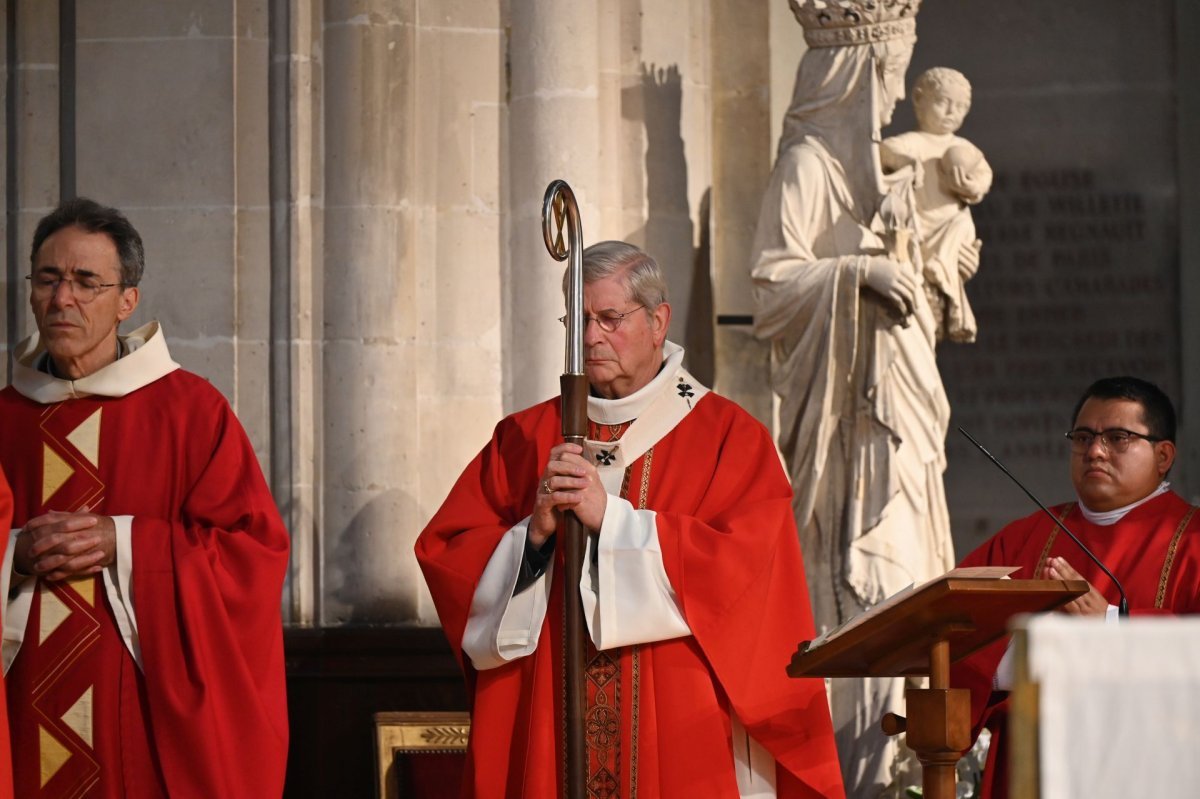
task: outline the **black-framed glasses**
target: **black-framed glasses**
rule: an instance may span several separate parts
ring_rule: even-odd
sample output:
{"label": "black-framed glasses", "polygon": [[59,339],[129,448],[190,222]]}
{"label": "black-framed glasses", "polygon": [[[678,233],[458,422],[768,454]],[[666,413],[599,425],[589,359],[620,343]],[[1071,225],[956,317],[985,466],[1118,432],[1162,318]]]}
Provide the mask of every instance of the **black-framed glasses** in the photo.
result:
{"label": "black-framed glasses", "polygon": [[[615,332],[620,326],[624,319],[634,312],[644,308],[644,305],[639,305],[624,312],[618,312],[611,310],[607,310],[595,316],[589,316],[585,315],[583,319],[585,329],[588,322],[595,321],[601,330],[610,333]],[[557,320],[565,326],[567,317],[564,315]]]}
{"label": "black-framed glasses", "polygon": [[1164,438],[1136,432],[1121,428],[1112,428],[1101,431],[1095,431],[1088,428],[1077,428],[1066,433],[1065,437],[1071,442],[1072,453],[1083,454],[1087,452],[1095,441],[1099,440],[1102,448],[1111,453],[1123,453],[1127,451],[1133,442],[1140,439],[1155,443],[1165,440]]}
{"label": "black-framed glasses", "polygon": [[44,299],[52,296],[57,292],[60,285],[65,282],[74,298],[81,303],[89,303],[95,300],[101,292],[107,288],[121,286],[122,282],[110,283],[102,283],[97,277],[85,275],[81,276],[61,275],[50,273],[24,276],[30,281],[32,295],[39,299]]}

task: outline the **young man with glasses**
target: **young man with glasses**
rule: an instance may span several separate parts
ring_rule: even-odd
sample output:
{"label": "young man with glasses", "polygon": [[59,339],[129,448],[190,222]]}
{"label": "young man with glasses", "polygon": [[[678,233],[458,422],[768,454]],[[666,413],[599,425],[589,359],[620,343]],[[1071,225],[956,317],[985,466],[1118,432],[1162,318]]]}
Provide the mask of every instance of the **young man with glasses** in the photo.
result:
{"label": "young man with glasses", "polygon": [[557,706],[560,702],[561,552],[555,545],[563,512],[571,509],[590,532],[580,590],[588,625],[586,779],[597,796],[842,797],[843,789],[822,680],[790,680],[783,669],[799,643],[814,633],[787,477],[768,431],[738,406],[703,387],[682,367],[683,349],[665,340],[671,311],[656,261],[638,248],[616,241],[590,246],[583,255],[585,369],[591,388],[587,447],[562,443],[558,397],[507,417],[460,479],[417,542],[417,554],[448,638],[458,655],[472,690],[473,721],[465,796],[549,799],[558,796],[561,738]]}
{"label": "young man with glasses", "polygon": [[[1125,588],[1131,613],[1200,613],[1200,513],[1169,488],[1167,477],[1175,457],[1175,413],[1171,402],[1157,386],[1132,376],[1101,379],[1090,386],[1076,405],[1066,444],[1077,500],[1050,509],[1111,571]],[[1116,617],[1119,594],[1111,580],[1041,510],[1004,528],[963,560],[962,566],[999,565],[1020,567],[1013,578],[1084,579],[1091,591],[1061,608],[1066,614]],[[994,731],[986,768],[984,797],[1007,797],[1007,759],[1003,735],[1011,675],[1006,638],[965,659],[954,667],[953,684],[972,689],[972,705],[977,731],[986,726]]]}
{"label": "young man with glasses", "polygon": [[124,336],[117,329],[137,308],[145,255],[140,235],[120,212],[83,198],[66,201],[38,223],[31,248],[30,301],[38,332],[16,348],[12,385],[0,392],[0,463],[14,491],[13,528],[0,573],[0,596],[6,597],[3,640],[16,796],[158,796],[265,797],[281,795],[288,737],[280,607],[289,540],[247,437],[224,397],[205,380],[173,362],[159,324],[153,321]]}

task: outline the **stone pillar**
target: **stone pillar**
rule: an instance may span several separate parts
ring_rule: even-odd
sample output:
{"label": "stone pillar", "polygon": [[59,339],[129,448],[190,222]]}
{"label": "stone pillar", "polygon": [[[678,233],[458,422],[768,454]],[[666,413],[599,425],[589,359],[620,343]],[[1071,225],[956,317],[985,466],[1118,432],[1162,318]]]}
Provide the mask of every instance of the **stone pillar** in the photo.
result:
{"label": "stone pillar", "polygon": [[319,0],[271,0],[272,116],[272,361],[271,365],[272,441],[272,487],[293,539],[284,603],[286,623],[311,626],[320,617],[323,526],[319,471],[322,466],[322,325],[324,163],[321,152],[323,3]]}
{"label": "stone pillar", "polygon": [[5,100],[14,104],[15,128],[5,128],[6,151],[12,138],[13,162],[6,166],[6,176],[11,171],[14,184],[8,187],[17,205],[8,211],[15,212],[11,229],[6,218],[8,303],[7,312],[11,314],[4,334],[14,339],[6,343],[9,350],[35,329],[28,301],[28,287],[24,276],[29,274],[29,245],[37,220],[59,201],[59,20],[57,4],[10,0],[15,7],[15,47],[13,51],[15,95]]}
{"label": "stone pillar", "polygon": [[562,266],[547,255],[541,232],[541,207],[544,190],[552,179],[563,178],[572,186],[580,206],[584,243],[595,241],[601,223],[598,208],[599,176],[613,155],[599,150],[600,107],[599,103],[598,0],[512,0],[510,54],[511,71],[509,143],[510,165],[510,253],[502,287],[505,365],[504,409],[519,409],[558,393],[557,376],[563,371],[565,334],[555,319],[564,313],[561,286]]}
{"label": "stone pillar", "polygon": [[407,561],[405,583],[418,591],[420,621],[436,624],[436,612],[410,552],[421,525],[434,513],[465,466],[485,442],[502,415],[501,274],[507,248],[505,175],[508,143],[505,68],[507,37],[499,3],[440,4],[438,14],[424,14],[418,33],[418,96],[425,99],[414,118],[416,159],[420,166],[416,187],[413,268],[416,272],[417,358],[417,394],[412,412],[421,431],[419,459],[405,476],[420,504],[418,525],[398,529],[395,551]]}
{"label": "stone pillar", "polygon": [[701,382],[712,386],[712,300],[711,267],[706,235],[713,146],[710,39],[714,34],[708,6],[703,3],[681,4],[668,0],[643,0],[636,14],[636,37],[622,43],[621,51],[629,54],[629,71],[623,77],[630,89],[623,93],[619,119],[635,121],[637,150],[628,154],[631,160],[619,166],[623,177],[637,181],[628,194],[637,197],[642,245],[657,258],[668,282],[673,313],[669,337],[686,348],[686,365]]}
{"label": "stone pillar", "polygon": [[270,281],[269,152],[271,146],[268,124],[268,16],[266,4],[230,2],[231,16],[232,95],[226,94],[232,116],[232,142],[233,190],[232,199],[234,315],[233,334],[235,400],[239,418],[249,430],[265,474],[271,474],[271,408],[269,387],[270,305],[287,299],[274,297]]}
{"label": "stone pillar", "polygon": [[402,532],[419,529],[421,521],[411,479],[419,467],[419,421],[416,414],[419,314],[416,301],[416,271],[413,264],[415,190],[414,133],[418,111],[415,104],[415,2],[365,1],[325,4],[324,50],[325,194],[324,224],[323,491],[324,528],[320,625],[401,621],[415,616],[418,590],[410,555],[401,549]]}
{"label": "stone pillar", "polygon": [[768,47],[768,8],[761,4],[748,4],[732,0],[714,0],[712,49],[713,111],[713,190],[710,232],[713,268],[715,277],[714,303],[718,322],[716,333],[716,390],[740,404],[770,428],[772,419],[772,399],[767,379],[768,347],[754,339],[748,322],[754,312],[749,279],[749,261],[758,214],[772,162],[769,126],[770,113]]}
{"label": "stone pillar", "polygon": [[325,112],[323,293],[320,299],[324,342],[319,368],[323,392],[318,450],[323,452],[319,481],[323,514],[311,577],[317,584],[314,619],[317,624],[434,622],[436,617],[412,553],[415,538],[500,417],[501,351],[500,275],[505,253],[502,182],[506,139],[504,27],[498,4],[460,4],[418,17],[416,2],[326,3],[322,68]]}
{"label": "stone pillar", "polygon": [[140,308],[126,329],[153,318],[161,319],[175,360],[210,379],[232,402],[266,467],[268,458],[266,384],[267,358],[265,321],[270,300],[264,267],[268,260],[266,229],[266,8],[213,0],[158,6],[149,14],[144,3],[116,0],[105,4],[79,3],[77,9],[74,129],[78,135],[63,158],[75,158],[78,193],[122,209],[143,235],[148,260]]}

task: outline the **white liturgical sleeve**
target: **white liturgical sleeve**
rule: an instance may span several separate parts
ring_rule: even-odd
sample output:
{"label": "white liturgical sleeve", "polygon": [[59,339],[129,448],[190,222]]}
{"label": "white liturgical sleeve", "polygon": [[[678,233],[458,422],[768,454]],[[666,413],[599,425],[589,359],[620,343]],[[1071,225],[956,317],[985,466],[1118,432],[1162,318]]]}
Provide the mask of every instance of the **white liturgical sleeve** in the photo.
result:
{"label": "white liturgical sleeve", "polygon": [[665,571],[657,530],[655,512],[635,509],[627,500],[610,495],[598,541],[590,536],[585,551],[585,565],[580,587],[586,620],[591,638],[598,650],[683,637],[691,634]]}
{"label": "white liturgical sleeve", "polygon": [[[663,566],[653,511],[636,511],[626,500],[610,495],[596,552],[591,537],[585,551],[585,567],[580,589],[590,636],[598,649],[676,638],[690,634]],[[537,647],[548,604],[553,565],[530,586],[518,594],[512,595],[520,572],[528,530],[528,518],[505,533],[489,561],[476,588],[461,647],[477,670],[487,670],[532,653]]]}
{"label": "white liturgical sleeve", "polygon": [[[100,573],[110,606],[124,642],[139,669],[144,671],[132,592],[132,516],[111,516],[115,529],[115,561]],[[10,532],[9,543],[0,566],[0,596],[7,597],[3,628],[3,643],[0,649],[4,673],[7,673],[23,643],[32,605],[33,594],[39,581],[31,576],[17,576],[13,570],[16,542],[20,530],[15,529]]]}
{"label": "white liturgical sleeve", "polygon": [[515,659],[531,654],[537,647],[548,603],[548,597],[553,574],[553,561],[535,583],[514,596],[513,592],[520,572],[530,521],[529,516],[505,533],[485,568],[472,599],[472,603],[462,642],[463,650],[478,671],[495,668]]}

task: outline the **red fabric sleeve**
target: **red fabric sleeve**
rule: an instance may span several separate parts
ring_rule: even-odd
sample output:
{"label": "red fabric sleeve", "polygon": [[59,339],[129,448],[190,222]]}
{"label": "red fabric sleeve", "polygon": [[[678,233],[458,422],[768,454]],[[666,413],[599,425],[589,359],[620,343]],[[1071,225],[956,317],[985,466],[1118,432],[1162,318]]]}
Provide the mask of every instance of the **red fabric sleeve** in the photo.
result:
{"label": "red fabric sleeve", "polygon": [[667,574],[680,600],[684,616],[740,720],[753,737],[774,755],[778,769],[789,772],[795,779],[784,779],[792,796],[842,797],[844,793],[823,681],[819,679],[790,679],[785,670],[800,643],[813,637],[814,629],[797,534],[792,514],[791,491],[775,448],[764,427],[740,410],[728,416],[723,431],[709,430],[711,436],[723,435],[717,465],[695,514],[657,513],[658,532]]}
{"label": "red fabric sleeve", "polygon": [[415,549],[418,561],[430,590],[447,638],[466,672],[470,673],[470,663],[463,658],[461,644],[476,586],[503,534],[532,512],[537,479],[544,465],[544,455],[555,442],[561,424],[552,421],[558,419],[558,400],[537,407],[529,414],[504,419],[496,427],[491,440],[466,468],[417,541]]}
{"label": "red fabric sleeve", "polygon": [[[776,757],[780,797],[844,796],[823,681],[788,679],[785,669],[800,642],[814,635],[798,541],[791,510],[791,492],[779,458],[765,428],[727,401],[709,394],[685,424],[698,425],[689,435],[677,434],[656,446],[655,463],[670,464],[652,476],[648,507],[655,510],[665,567],[695,638],[721,689],[750,733]],[[556,400],[501,421],[489,443],[469,465],[418,540],[416,552],[448,639],[461,659],[461,641],[476,585],[501,536],[530,512],[544,455],[559,438],[558,405]],[[519,680],[520,673],[495,671],[489,678]],[[470,683],[474,671],[463,662]]]}
{"label": "red fabric sleeve", "polygon": [[[132,535],[133,567],[132,585],[155,745],[171,795],[258,798],[282,795],[288,737],[281,617],[281,589],[287,566],[289,538],[265,482],[250,443],[228,404],[221,400],[215,418],[204,419],[213,433],[211,454],[201,446],[198,450],[206,459],[174,520],[135,516]],[[196,456],[189,452],[182,459],[190,464]]]}

